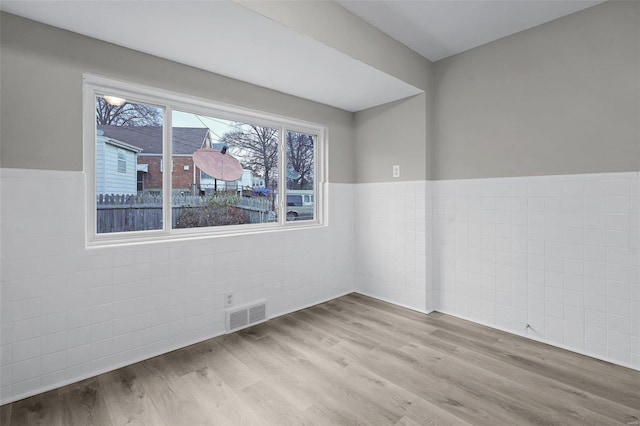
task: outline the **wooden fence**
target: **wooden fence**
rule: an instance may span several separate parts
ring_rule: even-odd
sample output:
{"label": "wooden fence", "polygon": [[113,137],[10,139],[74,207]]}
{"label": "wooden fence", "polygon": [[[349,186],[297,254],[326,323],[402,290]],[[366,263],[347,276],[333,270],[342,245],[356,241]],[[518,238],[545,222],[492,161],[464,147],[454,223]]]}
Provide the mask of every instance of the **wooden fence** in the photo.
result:
{"label": "wooden fence", "polygon": [[[162,229],[162,197],[154,195],[130,195],[102,194],[97,196],[97,233],[104,233]],[[242,209],[246,222],[251,223],[263,223],[273,220],[271,204],[271,200],[263,197],[247,197],[223,195],[202,196],[177,195],[172,197],[172,228],[176,227],[178,218],[185,209],[203,208],[214,204],[232,206]]]}

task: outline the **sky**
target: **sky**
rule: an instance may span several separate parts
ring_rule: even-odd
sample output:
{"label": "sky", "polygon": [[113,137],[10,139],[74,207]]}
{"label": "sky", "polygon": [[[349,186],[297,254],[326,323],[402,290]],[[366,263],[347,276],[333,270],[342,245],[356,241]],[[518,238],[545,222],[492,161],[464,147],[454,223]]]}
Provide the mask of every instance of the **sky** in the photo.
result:
{"label": "sky", "polygon": [[208,127],[211,131],[216,142],[227,132],[232,129],[233,122],[231,121],[220,119],[173,110],[172,121],[172,127],[190,127],[199,128]]}

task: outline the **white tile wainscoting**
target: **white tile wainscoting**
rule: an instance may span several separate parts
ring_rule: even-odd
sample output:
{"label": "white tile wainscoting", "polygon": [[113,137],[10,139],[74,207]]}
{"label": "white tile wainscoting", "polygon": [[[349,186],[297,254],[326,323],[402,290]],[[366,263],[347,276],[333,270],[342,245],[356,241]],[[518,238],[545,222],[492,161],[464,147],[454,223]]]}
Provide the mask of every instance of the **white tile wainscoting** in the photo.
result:
{"label": "white tile wainscoting", "polygon": [[238,236],[85,249],[85,178],[83,172],[2,169],[0,173],[1,197],[0,368],[1,404],[107,371],[224,333],[224,293],[234,291],[236,305],[265,297],[269,304],[269,315],[273,317],[346,294],[353,290],[353,184],[329,184],[329,227]]}
{"label": "white tile wainscoting", "polygon": [[637,172],[555,176],[329,185],[329,227],[309,230],[91,249],[84,249],[84,174],[75,172],[2,169],[1,174],[1,281],[0,378],[2,404],[224,333],[223,294],[235,290],[236,303],[267,297],[272,317],[354,291],[424,312],[436,310],[640,370],[639,176]]}
{"label": "white tile wainscoting", "polygon": [[433,182],[433,269],[437,310],[640,370],[640,284],[638,279],[640,214],[638,208],[638,172],[622,173],[437,181]]}
{"label": "white tile wainscoting", "polygon": [[364,294],[421,312],[429,312],[434,308],[431,270],[432,248],[431,221],[431,182],[419,181],[393,183],[372,183],[355,185],[355,236],[356,240],[355,277],[355,288],[357,292]]}
{"label": "white tile wainscoting", "polygon": [[640,284],[638,268],[640,255],[639,173],[631,172],[572,175],[361,184],[355,186],[355,235],[356,239],[355,280],[356,291],[420,311],[436,310],[632,368],[640,369]]}

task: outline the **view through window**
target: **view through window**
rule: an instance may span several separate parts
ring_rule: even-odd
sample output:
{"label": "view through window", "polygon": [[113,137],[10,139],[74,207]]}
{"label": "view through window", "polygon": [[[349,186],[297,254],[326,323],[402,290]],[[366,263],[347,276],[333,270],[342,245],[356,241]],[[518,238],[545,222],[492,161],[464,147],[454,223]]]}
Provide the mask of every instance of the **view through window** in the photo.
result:
{"label": "view through window", "polygon": [[287,185],[286,198],[287,208],[286,210],[287,220],[315,220],[314,197],[315,193],[314,188],[314,158],[315,136],[303,133],[291,131],[287,131],[285,140],[286,144],[287,178]]}
{"label": "view through window", "polygon": [[95,100],[96,116],[95,162],[96,210],[96,234],[106,233],[163,229],[163,223],[163,181],[161,175],[163,122],[164,111],[162,107],[134,102],[125,102],[120,105],[109,97],[97,96]]}
{"label": "view through window", "polygon": [[[173,190],[172,205],[174,221],[173,228],[186,228],[275,222],[277,218],[278,194],[279,132],[278,128],[222,119],[174,110],[172,113],[173,133],[172,158],[178,169],[173,175]],[[204,148],[210,148],[238,160],[242,168],[240,178],[230,181],[224,180],[208,174],[199,168],[193,158],[194,152]]]}
{"label": "view through window", "polygon": [[[96,135],[95,140],[95,235],[144,231],[216,227],[303,222],[317,220],[317,134],[285,125],[259,124],[260,120],[230,119],[230,114],[198,114],[184,110],[171,108],[168,104],[138,101],[105,95],[96,91],[95,100]],[[224,164],[237,163],[237,169],[232,178],[196,158],[195,154],[203,151]],[[164,127],[169,117],[171,124],[170,132]],[[164,143],[170,135],[170,144]],[[164,151],[170,145],[169,155]]]}

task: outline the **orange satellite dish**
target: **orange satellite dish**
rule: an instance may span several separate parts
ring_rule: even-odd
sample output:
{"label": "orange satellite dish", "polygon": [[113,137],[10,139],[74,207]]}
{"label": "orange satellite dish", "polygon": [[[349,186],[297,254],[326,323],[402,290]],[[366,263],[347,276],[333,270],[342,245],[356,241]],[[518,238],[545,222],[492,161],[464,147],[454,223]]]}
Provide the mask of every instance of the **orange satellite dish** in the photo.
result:
{"label": "orange satellite dish", "polygon": [[213,178],[224,181],[234,181],[238,180],[242,177],[243,171],[241,164],[237,159],[230,155],[211,148],[201,148],[194,152],[193,157],[194,162],[200,169]]}

